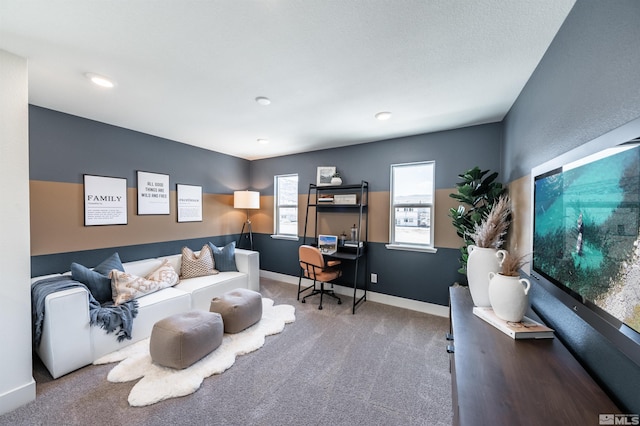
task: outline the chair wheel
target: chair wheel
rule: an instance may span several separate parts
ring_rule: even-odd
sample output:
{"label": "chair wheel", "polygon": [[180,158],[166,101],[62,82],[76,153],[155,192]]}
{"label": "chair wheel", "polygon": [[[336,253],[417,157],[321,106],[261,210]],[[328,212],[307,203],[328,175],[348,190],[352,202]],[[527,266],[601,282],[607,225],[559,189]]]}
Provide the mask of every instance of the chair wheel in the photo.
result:
{"label": "chair wheel", "polygon": [[302,303],[306,303],[307,302],[303,299],[302,298]]}
{"label": "chair wheel", "polygon": [[341,300],[338,300],[337,304],[339,305],[342,304]]}
{"label": "chair wheel", "polygon": [[318,309],[321,310],[324,308],[321,306],[319,306]]}

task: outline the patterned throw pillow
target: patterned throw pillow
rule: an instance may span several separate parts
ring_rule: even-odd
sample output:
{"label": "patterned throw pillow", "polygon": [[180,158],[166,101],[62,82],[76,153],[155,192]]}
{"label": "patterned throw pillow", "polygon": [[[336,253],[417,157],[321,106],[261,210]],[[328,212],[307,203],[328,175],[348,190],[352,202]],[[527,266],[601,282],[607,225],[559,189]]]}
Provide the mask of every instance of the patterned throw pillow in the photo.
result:
{"label": "patterned throw pillow", "polygon": [[110,274],[113,300],[115,305],[118,305],[128,301],[160,290],[164,288],[170,287],[178,282],[178,275],[166,259],[159,268],[151,273],[145,278],[134,275],[129,273],[116,270],[112,270]]}
{"label": "patterned throw pillow", "polygon": [[182,254],[181,277],[184,279],[216,274],[219,272],[214,267],[214,261],[211,249],[208,244],[204,244],[198,256],[192,250],[187,247],[183,247]]}
{"label": "patterned throw pillow", "polygon": [[167,258],[162,263],[157,269],[150,273],[145,277],[147,280],[167,282],[171,287],[179,282],[179,275],[171,264]]}

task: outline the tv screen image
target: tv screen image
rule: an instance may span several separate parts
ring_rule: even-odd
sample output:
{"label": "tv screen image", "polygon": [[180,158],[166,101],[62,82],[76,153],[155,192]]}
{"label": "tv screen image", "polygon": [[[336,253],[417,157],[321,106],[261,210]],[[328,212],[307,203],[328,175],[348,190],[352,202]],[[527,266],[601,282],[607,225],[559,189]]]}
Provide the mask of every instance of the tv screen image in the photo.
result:
{"label": "tv screen image", "polygon": [[573,296],[586,303],[592,304],[621,323],[640,333],[640,244],[639,240],[640,214],[640,144],[625,144],[599,153],[540,175],[534,177],[534,202],[533,269]]}

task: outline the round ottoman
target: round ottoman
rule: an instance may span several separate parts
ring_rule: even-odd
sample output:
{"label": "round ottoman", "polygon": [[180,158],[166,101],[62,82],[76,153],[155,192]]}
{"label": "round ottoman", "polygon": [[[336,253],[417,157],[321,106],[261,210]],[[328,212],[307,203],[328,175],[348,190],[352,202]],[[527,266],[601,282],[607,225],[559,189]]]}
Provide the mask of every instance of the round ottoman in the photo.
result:
{"label": "round ottoman", "polygon": [[237,333],[245,329],[258,322],[262,316],[262,299],[260,293],[247,289],[239,288],[228,292],[219,297],[212,298],[210,309],[211,312],[219,313],[222,317],[224,324],[224,333]]}
{"label": "round ottoman", "polygon": [[218,314],[204,311],[192,311],[173,315],[157,322],[153,327],[150,339],[150,353],[152,361],[163,366],[178,369],[183,369],[188,367],[213,351],[222,343],[224,328],[222,317]]}

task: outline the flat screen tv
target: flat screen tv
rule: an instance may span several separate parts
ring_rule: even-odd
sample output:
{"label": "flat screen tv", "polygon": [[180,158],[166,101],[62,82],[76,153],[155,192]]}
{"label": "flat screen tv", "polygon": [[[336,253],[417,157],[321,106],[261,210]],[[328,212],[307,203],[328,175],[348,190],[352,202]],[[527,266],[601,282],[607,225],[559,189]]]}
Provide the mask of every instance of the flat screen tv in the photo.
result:
{"label": "flat screen tv", "polygon": [[600,323],[594,326],[609,337],[617,333],[613,340],[622,341],[621,349],[638,363],[640,346],[640,139],[612,147],[548,170],[533,169],[533,234],[532,277],[539,275],[561,290],[565,304],[582,316],[597,317]]}

